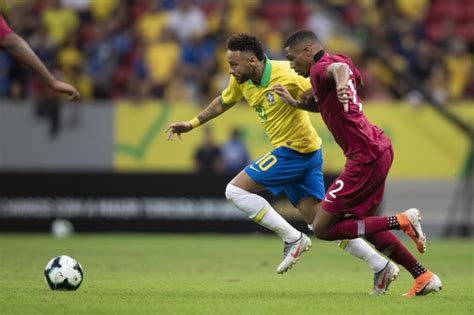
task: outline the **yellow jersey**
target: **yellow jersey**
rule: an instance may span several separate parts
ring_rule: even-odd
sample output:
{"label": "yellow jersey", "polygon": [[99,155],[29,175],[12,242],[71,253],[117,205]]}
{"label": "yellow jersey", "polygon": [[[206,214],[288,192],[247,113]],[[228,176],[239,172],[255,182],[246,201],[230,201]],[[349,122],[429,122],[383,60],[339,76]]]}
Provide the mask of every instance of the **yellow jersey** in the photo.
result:
{"label": "yellow jersey", "polygon": [[301,153],[308,153],[320,149],[321,145],[321,140],[311,122],[307,111],[300,110],[284,103],[276,93],[272,91],[273,85],[280,84],[286,88],[295,99],[299,99],[301,93],[311,88],[309,80],[302,77],[295,73],[287,61],[275,61],[267,58],[263,74],[260,85],[256,85],[250,80],[240,84],[231,75],[228,87],[221,93],[221,103],[226,104],[233,104],[243,98],[256,111],[261,123],[265,129],[272,145],[276,148],[282,146],[292,149]]}

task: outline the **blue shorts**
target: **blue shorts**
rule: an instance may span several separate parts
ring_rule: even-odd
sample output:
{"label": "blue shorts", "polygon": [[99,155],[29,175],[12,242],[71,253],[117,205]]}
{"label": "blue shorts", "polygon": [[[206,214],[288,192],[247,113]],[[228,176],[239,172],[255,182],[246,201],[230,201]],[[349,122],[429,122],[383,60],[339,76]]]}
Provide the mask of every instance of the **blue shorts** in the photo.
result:
{"label": "blue shorts", "polygon": [[279,147],[249,164],[244,171],[256,182],[264,186],[276,196],[283,190],[291,202],[295,207],[301,199],[307,197],[312,197],[321,200],[325,197],[325,190],[322,169],[322,150],[318,150],[310,153],[301,153],[285,147]]}

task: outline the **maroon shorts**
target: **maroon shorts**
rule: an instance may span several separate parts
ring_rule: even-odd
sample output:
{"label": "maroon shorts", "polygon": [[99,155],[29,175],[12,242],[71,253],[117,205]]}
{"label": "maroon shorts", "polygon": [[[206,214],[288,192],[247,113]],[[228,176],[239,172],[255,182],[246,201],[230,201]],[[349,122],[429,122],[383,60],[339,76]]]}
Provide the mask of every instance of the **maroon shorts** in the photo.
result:
{"label": "maroon shorts", "polygon": [[348,160],[342,173],[329,188],[321,204],[322,208],[333,214],[349,214],[354,215],[360,218],[367,216],[369,211],[375,206],[382,202],[384,191],[385,181],[390,169],[393,159],[393,151],[390,146],[377,160],[365,164]]}

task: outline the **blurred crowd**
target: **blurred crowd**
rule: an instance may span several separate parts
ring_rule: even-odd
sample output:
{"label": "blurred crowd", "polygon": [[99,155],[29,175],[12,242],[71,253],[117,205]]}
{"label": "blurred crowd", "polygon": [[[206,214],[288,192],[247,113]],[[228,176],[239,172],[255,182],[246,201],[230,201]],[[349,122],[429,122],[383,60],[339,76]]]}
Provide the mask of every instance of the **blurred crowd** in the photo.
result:
{"label": "blurred crowd", "polygon": [[[18,0],[5,16],[14,30],[26,39],[44,62],[59,76],[77,86],[85,100],[128,98],[134,99],[157,98],[172,102],[190,102],[203,105],[227,86],[228,68],[225,59],[225,40],[231,33],[251,32],[263,39],[269,58],[282,59],[282,46],[287,36],[295,30],[304,28],[314,30],[330,52],[348,54],[361,70],[366,83],[363,91],[364,97],[376,99],[406,98],[415,103],[421,101],[419,94],[403,80],[392,73],[374,53],[374,49],[400,70],[410,73],[441,102],[474,98],[474,0],[331,0],[321,1],[287,0]],[[0,56],[0,96],[16,99],[33,98],[48,98],[46,88],[6,54],[2,52]]]}
{"label": "blurred crowd", "polygon": [[195,171],[199,174],[225,174],[233,176],[239,173],[250,161],[250,155],[243,139],[243,130],[237,127],[233,127],[230,133],[228,140],[222,144],[218,144],[214,138],[214,133],[212,127],[208,126],[204,126],[203,138],[201,143],[196,149],[194,155],[194,161]]}
{"label": "blurred crowd", "polygon": [[378,0],[360,0],[354,1],[332,0],[332,6],[359,41],[365,44],[359,56],[359,65],[365,65],[365,77],[368,89],[377,88],[377,84],[382,84],[393,97],[406,98],[416,104],[421,101],[421,96],[408,85],[406,80],[387,72],[384,62],[373,58],[374,50],[379,53],[399,71],[408,73],[415,79],[436,99],[441,103],[463,99],[474,99],[474,0]]}

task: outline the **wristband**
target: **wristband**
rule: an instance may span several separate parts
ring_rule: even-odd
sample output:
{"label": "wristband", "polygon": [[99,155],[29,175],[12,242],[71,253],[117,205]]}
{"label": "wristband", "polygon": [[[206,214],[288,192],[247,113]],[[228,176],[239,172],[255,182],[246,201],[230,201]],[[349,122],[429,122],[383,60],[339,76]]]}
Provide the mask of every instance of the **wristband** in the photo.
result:
{"label": "wristband", "polygon": [[192,119],[189,122],[193,128],[193,129],[201,124],[200,123],[200,122],[198,118],[196,117]]}

